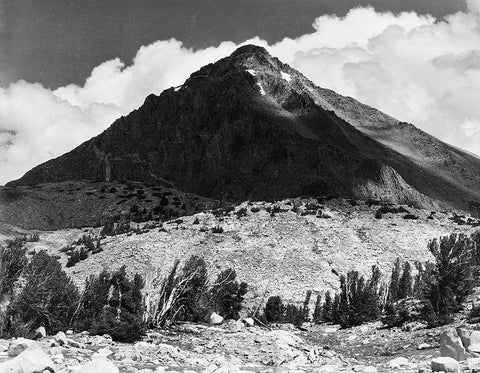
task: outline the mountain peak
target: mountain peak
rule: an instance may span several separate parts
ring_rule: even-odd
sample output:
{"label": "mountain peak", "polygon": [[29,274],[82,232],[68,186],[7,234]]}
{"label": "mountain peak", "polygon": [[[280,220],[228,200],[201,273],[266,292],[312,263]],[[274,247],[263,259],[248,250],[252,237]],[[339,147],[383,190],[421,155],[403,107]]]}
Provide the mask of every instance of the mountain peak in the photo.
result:
{"label": "mountain peak", "polygon": [[247,55],[262,55],[266,56],[271,57],[267,50],[263,47],[252,44],[248,44],[242,46],[238,48],[232,53],[230,57],[233,58],[240,56]]}

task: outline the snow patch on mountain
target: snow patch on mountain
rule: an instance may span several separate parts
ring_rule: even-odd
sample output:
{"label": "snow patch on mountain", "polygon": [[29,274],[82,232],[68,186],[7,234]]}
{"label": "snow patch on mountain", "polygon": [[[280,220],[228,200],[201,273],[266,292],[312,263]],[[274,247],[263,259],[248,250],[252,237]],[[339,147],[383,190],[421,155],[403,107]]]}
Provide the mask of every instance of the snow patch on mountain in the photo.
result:
{"label": "snow patch on mountain", "polygon": [[290,74],[283,72],[281,72],[281,74],[282,78],[288,82],[290,82],[292,79]]}

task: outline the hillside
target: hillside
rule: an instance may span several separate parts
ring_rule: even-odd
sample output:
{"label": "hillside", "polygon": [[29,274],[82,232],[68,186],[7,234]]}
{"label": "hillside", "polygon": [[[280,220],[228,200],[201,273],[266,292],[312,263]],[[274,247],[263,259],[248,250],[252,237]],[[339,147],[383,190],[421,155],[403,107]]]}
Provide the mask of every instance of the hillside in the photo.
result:
{"label": "hillside", "polygon": [[150,220],[163,221],[217,207],[218,202],[213,200],[157,185],[146,184],[138,182],[87,182],[72,181],[59,183],[39,184],[33,186],[19,186],[14,188],[0,187],[0,235],[3,229],[6,233],[20,229],[27,230],[50,230],[91,226],[100,226],[112,219],[123,218],[134,222]]}
{"label": "hillside", "polygon": [[372,197],[396,203],[412,204],[421,208],[443,208],[476,211],[480,197],[480,159],[445,144],[410,125],[400,122],[354,100],[316,86],[297,71],[268,54],[264,48],[248,45],[240,48],[231,55],[192,74],[182,86],[166,90],[158,96],[150,95],[139,109],[117,120],[103,133],[68,153],[34,168],[20,179],[9,183],[10,187],[77,180],[104,181],[108,182],[131,180],[167,186],[209,198],[239,202],[246,200],[279,199],[305,195],[314,196],[326,195],[365,199]]}
{"label": "hillside", "polygon": [[[108,237],[102,240],[102,252],[94,254],[66,270],[80,286],[87,276],[102,270],[116,268],[125,264],[130,272],[148,274],[151,281],[155,271],[164,276],[176,258],[184,259],[194,254],[203,256],[214,273],[229,266],[236,269],[240,279],[248,282],[250,286],[249,296],[258,300],[266,292],[271,295],[280,294],[287,300],[301,302],[308,289],[319,292],[338,289],[338,275],[354,269],[368,276],[372,265],[378,265],[386,274],[397,257],[413,262],[417,260],[424,261],[431,258],[426,245],[431,239],[454,232],[470,232],[476,229],[473,225],[478,224],[475,219],[470,219],[470,225],[457,223],[468,219],[459,217],[454,222],[452,214],[407,208],[410,214],[417,216],[418,220],[405,219],[406,212],[385,213],[380,220],[374,217],[379,207],[361,202],[357,204],[344,200],[330,200],[320,204],[315,200],[304,200],[294,199],[273,203],[263,202],[243,203],[231,211],[227,208],[224,213],[207,211],[162,224],[154,228]],[[64,265],[68,257],[59,250],[86,233],[96,235],[99,229],[71,230],[41,232],[40,241],[27,243],[29,250],[47,250],[53,255],[57,255]],[[211,232],[213,227],[221,227],[224,232],[218,233]]]}

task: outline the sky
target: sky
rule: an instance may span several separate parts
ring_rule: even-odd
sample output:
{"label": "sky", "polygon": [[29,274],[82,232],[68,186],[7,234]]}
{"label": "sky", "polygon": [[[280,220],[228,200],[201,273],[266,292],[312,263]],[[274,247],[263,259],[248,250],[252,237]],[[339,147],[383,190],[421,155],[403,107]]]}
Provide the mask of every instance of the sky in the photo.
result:
{"label": "sky", "polygon": [[241,44],[252,43],[264,46],[268,51],[304,74],[318,85],[355,98],[401,120],[409,122],[443,140],[476,154],[480,153],[480,0],[225,0],[0,0],[0,184],[19,177],[35,165],[62,154],[103,131],[116,119],[141,105],[146,96],[180,84],[196,69],[231,53]]}

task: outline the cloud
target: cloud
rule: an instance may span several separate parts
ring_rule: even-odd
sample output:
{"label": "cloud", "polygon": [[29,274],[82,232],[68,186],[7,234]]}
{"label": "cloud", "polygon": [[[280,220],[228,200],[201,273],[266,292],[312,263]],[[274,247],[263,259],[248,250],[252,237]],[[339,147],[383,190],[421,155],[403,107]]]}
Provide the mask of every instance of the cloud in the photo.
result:
{"label": "cloud", "polygon": [[[439,20],[411,12],[398,14],[376,12],[372,7],[353,9],[344,17],[326,15],[315,19],[312,32],[295,39],[287,38],[271,46],[258,37],[247,42],[265,46],[271,53],[300,71],[319,85],[356,98],[401,120],[407,121],[449,143],[480,154],[480,29],[480,0],[468,0],[468,12],[460,12]],[[127,66],[117,58],[95,67],[83,86],[69,85],[52,91],[40,85],[19,81],[0,90],[0,184],[19,176],[32,167],[46,160],[64,153],[107,128],[117,118],[140,106],[146,96],[183,83],[190,73],[205,65],[229,54],[238,46],[232,42],[224,42],[218,46],[196,51],[183,47],[182,42],[172,39],[141,47],[131,65]]]}

